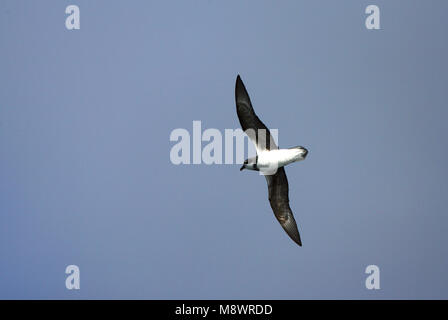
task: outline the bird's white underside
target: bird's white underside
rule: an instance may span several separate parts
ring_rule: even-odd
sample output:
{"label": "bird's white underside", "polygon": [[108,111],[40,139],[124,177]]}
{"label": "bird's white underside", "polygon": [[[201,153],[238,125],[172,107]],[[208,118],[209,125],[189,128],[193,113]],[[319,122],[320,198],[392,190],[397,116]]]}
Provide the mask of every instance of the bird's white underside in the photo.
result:
{"label": "bird's white underside", "polygon": [[304,159],[303,154],[303,150],[301,149],[294,148],[290,149],[262,150],[257,151],[258,158],[257,161],[257,166],[261,171],[266,170],[266,171],[282,167],[293,162],[300,161]]}

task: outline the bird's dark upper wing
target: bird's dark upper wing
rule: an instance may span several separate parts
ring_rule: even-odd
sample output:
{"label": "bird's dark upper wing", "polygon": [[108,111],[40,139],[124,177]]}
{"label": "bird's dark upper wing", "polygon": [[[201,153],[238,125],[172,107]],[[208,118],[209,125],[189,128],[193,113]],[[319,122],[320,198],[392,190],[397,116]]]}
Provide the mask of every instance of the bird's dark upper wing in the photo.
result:
{"label": "bird's dark upper wing", "polygon": [[255,113],[246,89],[239,75],[238,75],[236,80],[235,91],[235,95],[237,114],[242,128],[246,133],[255,145],[257,150],[273,150],[278,148],[273,139],[268,128],[262,122]]}
{"label": "bird's dark upper wing", "polygon": [[269,193],[269,200],[273,211],[277,219],[290,238],[300,246],[302,246],[302,243],[295,219],[289,205],[289,198],[288,194],[289,190],[288,183],[284,167],[280,167],[274,175],[264,175],[267,181]]}

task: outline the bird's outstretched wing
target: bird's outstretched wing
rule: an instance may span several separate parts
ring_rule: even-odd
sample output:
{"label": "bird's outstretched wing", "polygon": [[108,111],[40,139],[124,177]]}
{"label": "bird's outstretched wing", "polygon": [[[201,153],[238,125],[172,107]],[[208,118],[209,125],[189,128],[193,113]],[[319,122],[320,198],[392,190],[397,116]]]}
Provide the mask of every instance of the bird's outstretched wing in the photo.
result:
{"label": "bird's outstretched wing", "polygon": [[289,187],[284,167],[280,167],[274,175],[265,175],[268,186],[270,204],[277,219],[290,238],[300,246],[302,246],[302,243],[295,219],[289,205],[289,195],[288,197]]}
{"label": "bird's outstretched wing", "polygon": [[255,113],[246,89],[239,75],[238,75],[236,80],[235,91],[235,95],[237,114],[242,128],[246,133],[254,144],[255,144],[257,151],[279,149],[271,135],[269,130],[258,117]]}

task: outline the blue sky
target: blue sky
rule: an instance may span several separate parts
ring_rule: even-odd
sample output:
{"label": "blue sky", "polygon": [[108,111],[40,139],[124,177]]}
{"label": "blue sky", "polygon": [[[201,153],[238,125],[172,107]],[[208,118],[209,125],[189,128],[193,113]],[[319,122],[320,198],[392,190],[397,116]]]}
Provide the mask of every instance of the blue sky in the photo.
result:
{"label": "blue sky", "polygon": [[[381,30],[366,30],[364,9],[371,1],[171,1],[42,1],[3,0],[0,9],[0,298],[121,299],[219,298],[290,299],[315,298],[334,299],[447,298],[447,168],[447,50],[446,1],[374,1],[381,11]],[[172,165],[169,156],[173,143],[168,139],[173,129],[185,128],[191,132],[193,120],[201,120],[203,128],[239,128],[234,101],[235,75],[241,74],[258,115],[271,128],[278,128],[280,147],[303,145],[311,152],[306,160],[286,167],[289,180],[291,205],[301,232],[303,247],[299,248],[286,236],[270,210],[265,180],[255,172],[239,171],[239,165]],[[381,269],[381,290],[366,290],[364,269],[372,263]],[[69,31],[65,28],[65,6],[77,4],[81,12],[81,29]],[[81,273],[81,290],[65,289],[66,265],[78,265]]]}

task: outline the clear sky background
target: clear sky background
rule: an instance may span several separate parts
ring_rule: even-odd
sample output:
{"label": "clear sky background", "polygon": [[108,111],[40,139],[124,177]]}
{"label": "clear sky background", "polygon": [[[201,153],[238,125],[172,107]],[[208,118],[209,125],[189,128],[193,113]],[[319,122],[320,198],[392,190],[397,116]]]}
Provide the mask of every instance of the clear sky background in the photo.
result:
{"label": "clear sky background", "polygon": [[[381,299],[396,298],[448,298],[448,253],[447,90],[448,76],[447,1],[108,1],[47,1],[1,0],[0,5],[0,298],[129,299],[260,298],[264,299],[339,298]],[[170,161],[170,132],[178,127],[192,130],[192,120],[202,120],[202,128],[239,128],[234,99],[235,75],[242,75],[258,115],[271,128],[279,128],[280,147],[303,145],[311,152],[306,160],[287,167],[292,208],[301,231],[303,248],[291,241],[275,219],[268,202],[266,181],[255,172],[239,171],[239,165],[173,165]],[[381,30],[366,30],[364,9],[371,3],[381,7]],[[65,289],[65,267],[73,263],[81,267],[81,290]],[[381,290],[366,290],[364,269],[372,263],[381,269]],[[81,9],[81,30],[67,31],[65,8],[74,3]]]}

